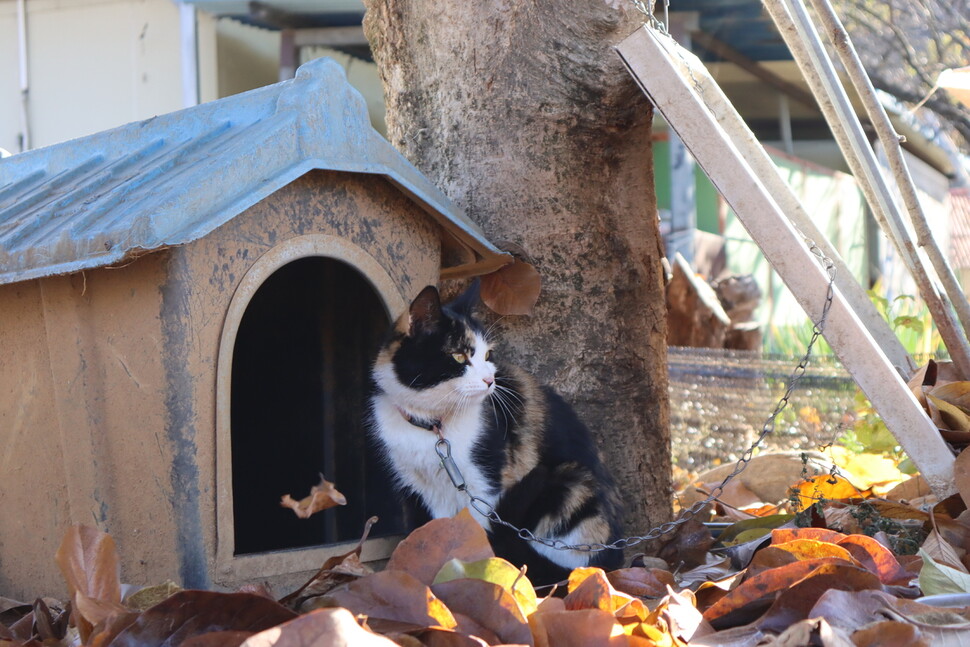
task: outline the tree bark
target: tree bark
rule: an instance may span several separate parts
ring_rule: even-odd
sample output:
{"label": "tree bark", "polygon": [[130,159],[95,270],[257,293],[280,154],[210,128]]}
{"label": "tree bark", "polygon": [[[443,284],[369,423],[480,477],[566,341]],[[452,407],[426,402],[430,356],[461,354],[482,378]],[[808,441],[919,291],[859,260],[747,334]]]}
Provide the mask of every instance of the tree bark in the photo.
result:
{"label": "tree bark", "polygon": [[535,0],[531,2],[446,0],[368,0],[364,26],[384,83],[389,139],[498,243],[524,250],[543,278],[543,289],[533,317],[505,318],[502,345],[512,361],[563,393],[590,426],[625,495],[627,533],[641,534],[670,517],[670,465],[665,303],[650,138],[651,106],[622,67],[611,46],[639,27],[641,15],[628,3],[617,0]]}

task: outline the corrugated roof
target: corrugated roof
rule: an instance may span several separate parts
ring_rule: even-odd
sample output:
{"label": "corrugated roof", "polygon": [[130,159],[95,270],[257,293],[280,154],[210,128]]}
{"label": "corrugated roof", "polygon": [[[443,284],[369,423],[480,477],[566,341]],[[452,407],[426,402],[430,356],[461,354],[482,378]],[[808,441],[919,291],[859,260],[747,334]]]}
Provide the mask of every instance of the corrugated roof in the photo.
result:
{"label": "corrugated roof", "polygon": [[200,238],[310,170],[323,169],[382,175],[399,187],[451,233],[482,257],[480,272],[495,268],[512,259],[489,243],[478,226],[456,211],[445,196],[371,128],[363,98],[348,84],[341,66],[323,58],[301,66],[295,79],[228,98],[0,160],[0,285],[116,263],[134,252],[184,244]]}
{"label": "corrugated roof", "polygon": [[965,269],[970,268],[970,189],[963,188],[951,190],[950,195],[951,223],[950,261],[956,269]]}

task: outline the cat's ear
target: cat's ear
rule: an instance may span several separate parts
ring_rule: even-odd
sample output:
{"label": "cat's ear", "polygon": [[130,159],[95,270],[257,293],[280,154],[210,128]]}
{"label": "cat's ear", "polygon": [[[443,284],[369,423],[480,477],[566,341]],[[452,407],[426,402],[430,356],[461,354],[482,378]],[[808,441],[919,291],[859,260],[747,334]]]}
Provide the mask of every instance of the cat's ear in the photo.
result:
{"label": "cat's ear", "polygon": [[432,331],[436,328],[441,317],[441,306],[439,293],[436,287],[429,285],[421,291],[411,304],[409,311],[409,335],[415,336]]}
{"label": "cat's ear", "polygon": [[456,298],[455,300],[448,304],[448,307],[455,312],[466,317],[472,317],[474,309],[478,304],[480,300],[480,280],[476,277],[465,291]]}

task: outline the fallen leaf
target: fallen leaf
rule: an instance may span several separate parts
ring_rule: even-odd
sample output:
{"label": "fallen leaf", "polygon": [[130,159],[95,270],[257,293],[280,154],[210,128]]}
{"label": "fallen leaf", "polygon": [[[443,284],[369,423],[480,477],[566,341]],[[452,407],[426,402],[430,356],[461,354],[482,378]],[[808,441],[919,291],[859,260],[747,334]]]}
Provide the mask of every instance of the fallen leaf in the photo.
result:
{"label": "fallen leaf", "polygon": [[213,631],[193,636],[182,642],[178,647],[238,647],[243,644],[246,640],[255,634],[250,631],[227,631]]}
{"label": "fallen leaf", "polygon": [[364,542],[367,538],[372,527],[377,521],[378,517],[371,517],[366,523],[360,540],[354,548],[346,553],[329,558],[317,573],[312,576],[308,581],[296,590],[278,601],[282,604],[294,610],[302,610],[301,607],[306,600],[326,593],[334,588],[351,580],[371,574],[374,570],[360,562],[360,556]]}
{"label": "fallen leaf", "polygon": [[772,544],[772,547],[781,550],[792,553],[798,560],[803,560],[827,557],[839,558],[851,563],[855,561],[847,549],[833,543],[811,539],[795,539],[787,542]]}
{"label": "fallen leaf", "polygon": [[955,569],[964,573],[968,573],[968,569],[963,564],[955,548],[947,541],[942,536],[937,529],[933,528],[928,534],[921,547],[922,550],[933,559],[935,563],[944,565]]}
{"label": "fallen leaf", "polygon": [[931,417],[938,427],[951,431],[960,432],[966,432],[970,431],[970,416],[959,407],[935,396],[931,392],[926,394],[927,401],[929,408]]}
{"label": "fallen leaf", "polygon": [[875,623],[857,631],[851,635],[855,647],[930,647],[930,643],[923,638],[919,630],[912,624],[896,621],[884,621]]}
{"label": "fallen leaf", "polygon": [[486,581],[497,585],[510,593],[518,604],[524,617],[528,616],[536,610],[538,603],[536,592],[530,581],[520,569],[503,559],[495,557],[485,559],[472,562],[467,562],[457,559],[453,559],[445,563],[434,579],[433,585],[457,579],[470,578]]}
{"label": "fallen leaf", "polygon": [[846,549],[856,561],[878,576],[881,582],[888,585],[905,585],[912,579],[912,575],[900,564],[892,552],[873,538],[863,535],[850,535],[837,542],[839,546]]}
{"label": "fallen leaf", "polygon": [[504,643],[514,644],[533,645],[533,638],[527,622],[518,604],[509,591],[497,584],[479,579],[457,579],[435,584],[431,590],[454,613],[469,617],[494,634]]}
{"label": "fallen leaf", "polygon": [[121,604],[120,563],[114,541],[111,536],[97,529],[81,525],[76,525],[69,528],[65,534],[55,556],[55,560],[61,571],[73,602],[72,618],[79,631],[82,642],[87,641],[95,623],[87,619],[79,609],[77,598],[79,594],[94,600],[100,600],[108,604]]}
{"label": "fallen leaf", "polygon": [[531,315],[541,292],[541,277],[533,265],[516,259],[510,264],[506,265],[491,273],[481,277],[481,301],[498,315]]}
{"label": "fallen leaf", "polygon": [[172,595],[184,589],[169,580],[162,584],[143,588],[124,598],[124,604],[128,609],[140,611],[145,610],[163,601]]}
{"label": "fallen leaf", "polygon": [[259,632],[294,618],[295,614],[276,602],[262,596],[245,593],[224,593],[196,590],[186,590],[178,593],[142,613],[109,643],[111,647],[167,647],[179,644],[190,637],[214,631],[240,631]]}
{"label": "fallen leaf", "polygon": [[446,629],[454,629],[457,624],[452,612],[434,595],[429,587],[408,573],[389,569],[354,581],[331,591],[321,599],[333,605],[343,607],[357,614],[363,614],[369,617],[413,624],[421,627],[440,626]]}
{"label": "fallen leaf", "polygon": [[862,492],[855,487],[845,478],[837,475],[825,474],[806,479],[797,484],[794,488],[797,492],[800,509],[807,509],[815,503],[824,500],[838,500],[854,498],[862,496]]}
{"label": "fallen leaf", "polygon": [[772,531],[772,544],[774,545],[787,542],[798,539],[809,539],[837,543],[848,535],[835,531],[822,528],[779,528]]}
{"label": "fallen leaf", "polygon": [[399,570],[409,573],[424,584],[431,585],[444,564],[452,559],[474,562],[494,556],[485,531],[472,517],[466,508],[454,517],[435,519],[417,529],[398,544],[385,567],[389,570]]}
{"label": "fallen leaf", "polygon": [[660,598],[667,594],[668,588],[677,585],[674,577],[669,571],[653,568],[641,568],[620,569],[606,573],[607,578],[612,586],[618,591],[631,595],[643,598]]}
{"label": "fallen leaf", "polygon": [[704,618],[713,624],[715,620],[741,609],[746,606],[763,600],[777,592],[787,589],[821,566],[833,564],[847,564],[843,561],[836,558],[827,557],[823,558],[800,561],[764,571],[743,581],[738,587],[731,591],[704,612]]}
{"label": "fallen leaf", "polygon": [[850,564],[829,563],[820,566],[786,589],[782,590],[769,609],[758,621],[759,626],[765,630],[779,632],[796,622],[810,618],[816,603],[823,595],[833,590],[857,591],[864,590],[882,590],[882,585],[877,576],[865,569]]}
{"label": "fallen leaf", "polygon": [[345,496],[336,489],[333,483],[326,481],[321,473],[319,484],[311,488],[310,495],[298,501],[294,500],[290,494],[284,494],[279,505],[292,509],[298,518],[307,519],[316,513],[333,507],[346,505],[347,501]]}
{"label": "fallen leaf", "polygon": [[919,574],[919,585],[924,595],[932,595],[946,593],[970,593],[970,574],[945,565],[936,563],[928,553],[920,549],[919,556],[923,558],[923,565]]}
{"label": "fallen leaf", "polygon": [[359,626],[352,614],[345,609],[321,609],[298,617],[278,626],[269,628],[248,638],[241,646],[246,647],[396,647],[396,643],[382,636],[375,634]]}
{"label": "fallen leaf", "polygon": [[530,616],[529,621],[535,641],[536,647],[624,647],[629,644],[620,626],[610,613],[596,609],[539,613]]}

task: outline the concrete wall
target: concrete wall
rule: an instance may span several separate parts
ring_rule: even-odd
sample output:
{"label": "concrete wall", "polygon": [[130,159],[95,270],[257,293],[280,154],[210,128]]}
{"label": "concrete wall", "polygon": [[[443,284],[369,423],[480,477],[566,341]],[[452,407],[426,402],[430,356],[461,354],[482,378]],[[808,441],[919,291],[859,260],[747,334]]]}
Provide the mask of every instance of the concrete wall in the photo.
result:
{"label": "concrete wall", "polygon": [[13,598],[30,599],[39,595],[65,595],[53,557],[65,529],[74,522],[94,525],[113,534],[121,553],[123,581],[148,585],[172,579],[192,587],[233,586],[252,578],[291,585],[321,564],[319,548],[235,559],[231,543],[231,489],[224,472],[230,430],[225,422],[228,376],[218,365],[231,366],[231,355],[222,343],[227,330],[237,327],[249,294],[265,276],[252,275],[262,260],[308,241],[354,256],[362,267],[377,267],[371,276],[395,317],[423,286],[437,281],[440,265],[439,230],[429,217],[389,183],[377,177],[314,171],[246,211],[201,240],[170,250],[152,253],[121,266],[0,287],[0,508],[0,591]]}

